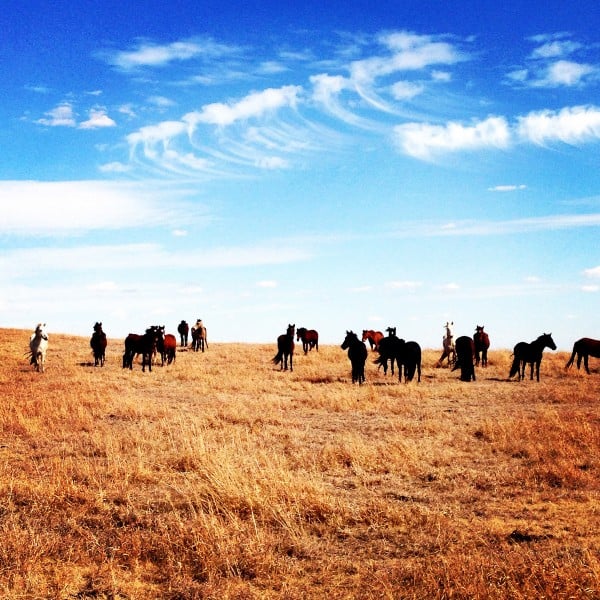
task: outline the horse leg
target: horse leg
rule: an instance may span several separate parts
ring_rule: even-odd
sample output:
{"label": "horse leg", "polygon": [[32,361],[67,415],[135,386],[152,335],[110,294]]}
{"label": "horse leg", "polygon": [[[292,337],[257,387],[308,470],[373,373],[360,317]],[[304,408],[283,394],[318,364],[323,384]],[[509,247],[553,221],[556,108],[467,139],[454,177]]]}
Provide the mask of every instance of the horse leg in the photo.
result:
{"label": "horse leg", "polygon": [[583,356],[583,360],[585,371],[586,369],[587,374],[590,374],[590,372],[588,364],[588,354],[584,354]]}

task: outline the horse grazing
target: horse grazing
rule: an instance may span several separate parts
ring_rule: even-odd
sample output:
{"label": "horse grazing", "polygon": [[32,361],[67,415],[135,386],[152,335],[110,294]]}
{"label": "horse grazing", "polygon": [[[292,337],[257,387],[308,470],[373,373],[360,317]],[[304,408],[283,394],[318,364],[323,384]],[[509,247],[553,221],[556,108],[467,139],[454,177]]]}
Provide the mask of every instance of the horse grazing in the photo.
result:
{"label": "horse grazing", "polygon": [[368,354],[366,346],[363,341],[359,340],[357,334],[352,331],[346,331],[346,336],[340,348],[344,350],[348,349],[348,357],[351,363],[352,381],[353,384],[357,382],[361,385],[365,380],[365,364]]}
{"label": "horse grazing", "polygon": [[487,367],[488,362],[487,359],[487,352],[490,345],[489,336],[484,330],[484,326],[477,325],[475,333],[473,337],[475,348],[476,366],[480,366],[480,361],[482,367]]}
{"label": "horse grazing", "polygon": [[152,371],[152,357],[156,351],[159,335],[159,330],[155,325],[146,330],[145,334],[142,335],[130,333],[125,340],[125,350],[123,356],[123,368],[129,368],[131,371],[133,367],[133,362],[136,355],[142,354],[142,369],[144,373],[147,364],[149,371]]}
{"label": "horse grazing", "polygon": [[165,334],[161,335],[159,334],[157,341],[157,350],[161,356],[161,365],[163,367],[166,359],[168,365],[174,361],[176,357],[176,352],[177,342],[176,337],[172,334]]}
{"label": "horse grazing", "polygon": [[595,358],[600,358],[600,340],[589,338],[581,338],[574,343],[572,354],[565,367],[566,369],[570,368],[573,363],[576,355],[577,357],[577,368],[580,369],[582,358],[584,363],[584,367],[587,373],[590,374],[588,363],[588,357],[591,356]]}
{"label": "horse grazing", "polygon": [[303,327],[297,329],[297,341],[302,341],[304,354],[306,355],[308,351],[314,348],[318,351],[318,343],[319,335],[316,330],[308,330]]}
{"label": "horse grazing", "polygon": [[39,372],[44,372],[45,358],[48,346],[48,336],[45,329],[46,327],[46,323],[39,323],[30,338],[29,344],[30,352],[30,364],[35,366],[35,369]]}
{"label": "horse grazing", "polygon": [[369,330],[362,330],[362,341],[364,342],[368,341],[372,351],[377,351],[378,349],[380,340],[385,336],[381,331]]}
{"label": "horse grazing", "polygon": [[178,326],[177,330],[180,336],[181,347],[186,347],[188,343],[189,325],[185,320],[182,320]]}
{"label": "horse grazing", "polygon": [[513,354],[514,358],[509,375],[510,380],[515,374],[519,374],[519,381],[525,378],[525,373],[526,363],[530,363],[530,379],[533,380],[534,365],[535,365],[537,382],[540,382],[539,373],[543,352],[546,347],[556,351],[556,345],[553,340],[551,334],[544,333],[531,343],[521,342],[514,346]]}
{"label": "horse grazing", "polygon": [[453,366],[456,360],[456,353],[454,341],[454,334],[453,332],[454,322],[447,322],[444,327],[445,329],[445,335],[443,339],[443,351],[435,366],[439,368],[447,357],[448,362],[448,366]]}
{"label": "horse grazing", "polygon": [[295,332],[295,324],[288,324],[286,333],[278,336],[277,341],[278,352],[271,361],[275,364],[280,364],[280,370],[288,370],[288,357],[289,359],[289,366],[291,373],[293,370],[294,336]]}
{"label": "horse grazing", "polygon": [[93,328],[93,333],[90,341],[90,345],[94,358],[94,366],[104,366],[107,343],[107,339],[106,335],[103,331],[101,322],[96,322]]}
{"label": "horse grazing", "polygon": [[455,348],[457,357],[454,365],[452,371],[460,368],[461,373],[460,380],[465,382],[476,381],[474,362],[476,353],[475,348],[475,343],[473,339],[467,336],[461,336],[455,340]]}
{"label": "horse grazing", "polygon": [[207,336],[207,330],[203,323],[201,319],[198,319],[195,325],[191,327],[192,345],[192,349],[196,352],[200,350],[204,352],[206,347],[208,349]]}

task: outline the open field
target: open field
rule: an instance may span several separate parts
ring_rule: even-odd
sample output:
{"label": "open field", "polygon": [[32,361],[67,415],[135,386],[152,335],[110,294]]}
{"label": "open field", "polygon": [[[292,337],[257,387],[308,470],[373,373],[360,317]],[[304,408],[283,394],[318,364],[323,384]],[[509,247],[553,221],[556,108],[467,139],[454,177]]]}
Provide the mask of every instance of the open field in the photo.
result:
{"label": "open field", "polygon": [[281,372],[270,363],[276,345],[212,344],[204,354],[180,351],[174,364],[143,373],[138,362],[132,371],[121,369],[122,340],[109,340],[106,366],[94,369],[87,339],[51,333],[45,374],[34,372],[25,357],[30,331],[0,329],[0,529],[0,598],[171,599],[213,598],[600,598],[600,361],[591,358],[592,374],[563,369],[569,354],[545,351],[540,381],[507,382],[511,352],[492,349],[488,369],[477,369],[477,382],[461,383],[458,372],[432,368],[440,351],[425,351],[423,381],[404,385],[368,364],[366,385],[350,384],[350,363],[340,347],[326,346],[305,356],[297,352],[294,373]]}

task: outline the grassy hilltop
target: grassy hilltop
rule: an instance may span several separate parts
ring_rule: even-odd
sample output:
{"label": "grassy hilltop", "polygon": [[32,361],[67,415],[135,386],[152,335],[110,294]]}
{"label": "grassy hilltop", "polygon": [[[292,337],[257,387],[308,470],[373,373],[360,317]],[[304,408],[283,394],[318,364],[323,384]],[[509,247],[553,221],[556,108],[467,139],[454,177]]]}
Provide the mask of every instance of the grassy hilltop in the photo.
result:
{"label": "grassy hilltop", "polygon": [[478,369],[475,383],[460,383],[458,372],[433,368],[440,351],[424,351],[423,381],[406,385],[376,369],[370,353],[364,386],[350,384],[350,362],[339,346],[325,346],[305,357],[297,348],[294,373],[281,372],[270,363],[276,345],[212,344],[205,354],[179,350],[174,364],[143,373],[137,362],[132,372],[121,368],[122,340],[109,340],[106,366],[93,368],[88,338],[51,334],[45,374],[32,371],[25,356],[30,331],[0,329],[0,527],[0,597],[7,600],[27,598],[131,599],[254,598],[600,598],[600,361],[591,358],[592,374],[564,369],[568,354],[544,352],[540,383],[509,381],[510,351],[490,351],[488,369]]}

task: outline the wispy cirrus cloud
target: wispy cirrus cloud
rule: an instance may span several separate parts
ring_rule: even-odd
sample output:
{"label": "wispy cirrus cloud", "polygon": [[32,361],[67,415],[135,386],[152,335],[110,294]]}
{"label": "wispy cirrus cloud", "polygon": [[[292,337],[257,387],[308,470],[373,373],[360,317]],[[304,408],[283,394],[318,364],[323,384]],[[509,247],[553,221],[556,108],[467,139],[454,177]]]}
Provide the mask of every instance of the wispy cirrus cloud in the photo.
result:
{"label": "wispy cirrus cloud", "polygon": [[167,44],[158,44],[148,41],[141,41],[131,48],[127,50],[112,52],[105,51],[100,53],[100,57],[110,64],[124,70],[132,70],[147,67],[163,67],[175,62],[196,59],[213,59],[237,52],[237,48],[216,42],[209,38],[202,39],[194,38],[194,39],[177,41]]}
{"label": "wispy cirrus cloud", "polygon": [[[57,236],[78,235],[92,231],[126,229],[141,227],[173,227],[194,220],[200,222],[206,219],[205,208],[195,203],[189,203],[177,196],[185,195],[185,191],[179,192],[171,186],[163,187],[152,184],[98,181],[66,181],[60,182],[11,180],[0,181],[0,198],[11,209],[5,212],[0,224],[0,233],[4,235],[37,236]],[[83,201],[83,198],[94,200]]]}

